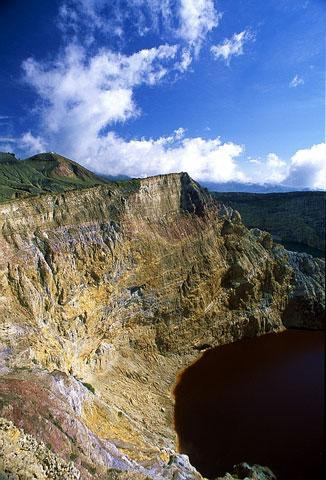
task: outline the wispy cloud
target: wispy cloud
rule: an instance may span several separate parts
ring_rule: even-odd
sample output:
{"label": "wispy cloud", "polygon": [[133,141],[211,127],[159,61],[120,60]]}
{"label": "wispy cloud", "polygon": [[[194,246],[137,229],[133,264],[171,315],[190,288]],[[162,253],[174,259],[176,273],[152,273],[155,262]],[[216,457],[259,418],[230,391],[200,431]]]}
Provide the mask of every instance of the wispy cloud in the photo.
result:
{"label": "wispy cloud", "polygon": [[179,62],[177,66],[177,69],[181,71],[182,73],[188,70],[189,67],[193,60],[192,55],[189,49],[183,49],[181,56],[181,60]]}
{"label": "wispy cloud", "polygon": [[0,136],[0,142],[13,143],[17,142],[16,141],[16,139],[12,137]]}
{"label": "wispy cloud", "polygon": [[216,11],[213,0],[180,0],[179,14],[180,22],[180,26],[178,32],[180,37],[187,41],[198,52],[202,43],[210,31],[217,26],[222,15]]}
{"label": "wispy cloud", "polygon": [[217,26],[222,15],[216,9],[213,0],[130,0],[125,4],[119,0],[65,0],[59,9],[59,26],[67,34],[73,34],[83,39],[86,44],[95,40],[96,36],[114,37],[126,40],[129,35],[125,35],[131,30],[141,36],[156,33],[161,37],[178,39],[186,43],[198,53],[208,33]]}
{"label": "wispy cloud", "polygon": [[[0,125],[2,129],[7,126],[10,126],[11,124],[11,117],[7,115],[0,115]],[[3,132],[2,133],[3,135]]]}
{"label": "wispy cloud", "polygon": [[261,163],[261,161],[257,159],[251,158],[248,159],[249,163],[256,165],[260,165]]}
{"label": "wispy cloud", "polygon": [[291,88],[295,88],[299,86],[304,84],[304,80],[298,75],[296,74],[290,82],[289,85]]}
{"label": "wispy cloud", "polygon": [[230,64],[230,61],[233,56],[239,56],[244,54],[244,47],[245,43],[255,40],[254,34],[249,30],[243,30],[242,32],[234,34],[230,39],[225,39],[222,43],[215,45],[211,47],[211,51],[215,58],[217,59],[221,57],[225,60],[228,65]]}
{"label": "wispy cloud", "polygon": [[40,138],[42,137],[36,136],[35,136],[29,131],[22,135],[22,136],[19,140],[19,147],[30,154],[34,154],[45,151],[46,149],[46,145],[45,141]]}

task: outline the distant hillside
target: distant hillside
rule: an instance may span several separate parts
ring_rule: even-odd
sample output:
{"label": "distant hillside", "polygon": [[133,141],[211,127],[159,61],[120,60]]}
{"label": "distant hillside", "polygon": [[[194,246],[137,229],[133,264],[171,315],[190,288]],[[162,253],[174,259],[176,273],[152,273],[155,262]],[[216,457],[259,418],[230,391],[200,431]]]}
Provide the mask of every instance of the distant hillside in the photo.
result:
{"label": "distant hillside", "polygon": [[325,251],[325,202],[326,194],[323,192],[300,192],[278,193],[263,194],[245,193],[233,193],[213,192],[213,194],[218,201],[234,208],[239,211],[246,226],[250,228],[258,228],[270,232],[275,240],[283,243],[286,248],[298,251],[305,251],[316,256],[323,256]]}
{"label": "distant hillside", "polygon": [[[293,187],[284,185],[276,184],[263,184],[263,185],[252,183],[243,183],[230,181],[230,182],[217,183],[211,182],[200,182],[202,186],[206,187],[209,191],[218,192],[230,192],[265,193],[280,193],[298,191]],[[312,191],[309,189],[304,189],[301,191]]]}
{"label": "distant hillside", "polygon": [[100,184],[107,183],[106,179],[101,178],[78,164],[62,156],[55,153],[42,153],[23,160],[17,160],[14,154],[0,152],[0,202],[7,201],[13,199],[50,192],[61,192]]}

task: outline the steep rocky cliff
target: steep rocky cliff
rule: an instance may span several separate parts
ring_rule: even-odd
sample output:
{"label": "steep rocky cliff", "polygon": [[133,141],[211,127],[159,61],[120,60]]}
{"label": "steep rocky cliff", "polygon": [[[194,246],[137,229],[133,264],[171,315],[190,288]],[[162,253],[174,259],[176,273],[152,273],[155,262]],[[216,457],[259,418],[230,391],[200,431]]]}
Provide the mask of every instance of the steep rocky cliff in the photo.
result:
{"label": "steep rocky cliff", "polygon": [[326,192],[299,192],[277,193],[262,194],[242,193],[230,193],[214,192],[213,194],[218,201],[231,207],[239,211],[245,224],[249,228],[259,228],[267,231],[271,233],[276,241],[281,241],[289,248],[310,253],[324,257],[325,249],[325,206]]}
{"label": "steep rocky cliff", "polygon": [[[0,392],[0,415],[14,424],[20,431],[12,436],[32,435],[36,442],[42,442],[64,461],[64,469],[72,461],[83,479],[133,478],[200,479],[200,475],[190,466],[186,457],[175,454],[176,440],[173,425],[173,389],[178,373],[198,357],[202,350],[241,338],[284,329],[284,323],[318,329],[324,305],[322,263],[309,257],[309,267],[305,268],[280,246],[274,246],[270,235],[265,232],[247,230],[236,211],[219,205],[185,173],[153,177],[119,185],[113,184],[19,200],[0,205],[0,353],[1,363]],[[289,318],[290,312],[295,312],[298,295],[305,306],[307,317]],[[13,463],[3,471],[22,479]],[[44,478],[42,456],[39,476],[25,478]]]}

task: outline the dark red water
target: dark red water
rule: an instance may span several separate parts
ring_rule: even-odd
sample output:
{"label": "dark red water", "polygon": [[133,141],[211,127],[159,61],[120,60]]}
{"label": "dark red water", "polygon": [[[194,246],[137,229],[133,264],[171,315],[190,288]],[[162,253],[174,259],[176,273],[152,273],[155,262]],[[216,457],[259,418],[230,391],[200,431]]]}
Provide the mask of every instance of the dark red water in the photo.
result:
{"label": "dark red water", "polygon": [[188,454],[192,463],[205,476],[213,478],[230,470],[233,465],[245,461],[252,464],[256,463],[270,467],[279,480],[316,480],[324,478],[323,462],[325,337],[323,332],[289,330],[283,333],[266,335],[257,338],[244,340],[208,351],[194,364],[184,372],[175,390],[175,424],[179,439],[180,451]]}

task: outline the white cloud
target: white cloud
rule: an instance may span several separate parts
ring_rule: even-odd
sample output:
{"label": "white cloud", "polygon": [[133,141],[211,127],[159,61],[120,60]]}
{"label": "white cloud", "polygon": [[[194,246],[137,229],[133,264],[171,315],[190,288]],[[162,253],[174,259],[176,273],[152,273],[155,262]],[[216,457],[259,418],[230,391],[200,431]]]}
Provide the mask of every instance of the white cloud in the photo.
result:
{"label": "white cloud", "polygon": [[94,142],[88,144],[87,155],[85,155],[85,145],[75,151],[76,154],[84,153],[83,163],[96,171],[112,175],[121,174],[138,177],[182,171],[187,171],[194,179],[221,182],[233,179],[244,180],[244,175],[238,171],[235,159],[242,151],[242,147],[232,143],[222,143],[219,138],[207,140],[200,137],[192,138],[180,138],[184,133],[183,129],[179,129],[171,136],[154,139],[146,139],[126,141],[110,132],[104,137],[99,138]]}
{"label": "white cloud", "polygon": [[254,37],[253,33],[249,30],[244,30],[241,32],[233,35],[230,39],[226,39],[221,43],[217,45],[211,47],[211,51],[215,58],[223,57],[227,64],[229,65],[232,56],[238,56],[244,54],[244,44],[249,41],[253,41]]}
{"label": "white cloud", "polygon": [[181,72],[185,72],[188,68],[192,62],[192,57],[190,52],[189,49],[185,49],[182,51],[181,58],[181,59],[179,63],[178,68]]}
{"label": "white cloud", "polygon": [[70,45],[62,58],[51,64],[42,64],[31,58],[25,61],[23,65],[26,80],[37,92],[42,100],[40,111],[44,128],[49,132],[65,131],[74,136],[82,135],[86,131],[96,137],[108,124],[119,121],[123,121],[138,114],[138,110],[133,100],[133,89],[137,86],[143,84],[154,85],[167,75],[171,67],[171,61],[175,59],[177,51],[177,46],[162,45],[156,48],[142,50],[129,56],[118,54],[102,49],[89,60],[84,49],[75,45]]}
{"label": "white cloud", "polygon": [[172,135],[153,139],[143,139],[126,141],[109,130],[117,121],[124,121],[138,114],[139,110],[133,99],[134,88],[142,84],[153,85],[161,81],[171,70],[179,67],[175,62],[178,51],[176,46],[163,45],[159,47],[140,51],[129,56],[114,53],[103,49],[89,59],[85,50],[75,45],[70,45],[61,58],[50,64],[43,64],[31,58],[25,61],[23,65],[26,80],[37,92],[41,100],[39,108],[42,124],[43,139],[29,132],[25,133],[20,143],[29,153],[44,150],[44,144],[51,145],[51,150],[56,150],[82,163],[99,172],[113,175],[122,174],[133,176],[142,176],[186,170],[197,180],[226,181],[236,177],[239,181],[245,177],[237,169],[235,161],[242,151],[242,147],[233,143],[222,143],[219,138],[206,140],[200,137],[186,139],[184,127],[177,129]]}
{"label": "white cloud", "polygon": [[326,189],[326,143],[320,143],[306,149],[300,149],[292,156],[289,171],[284,183],[285,184],[300,188],[309,187],[319,189]]}
{"label": "white cloud", "polygon": [[[29,131],[16,141],[17,146],[30,154],[45,150],[47,146],[81,163],[98,172],[113,175],[145,176],[186,170],[194,178],[202,181],[221,182],[232,181],[266,183],[294,182],[308,168],[315,173],[306,176],[306,181],[314,186],[318,183],[320,164],[312,148],[297,152],[292,158],[290,167],[274,153],[270,153],[264,161],[248,159],[253,172],[246,175],[237,162],[243,151],[243,147],[231,142],[222,143],[219,138],[188,137],[184,128],[177,129],[170,135],[154,138],[125,140],[112,131],[116,122],[123,122],[140,114],[140,108],[135,102],[134,90],[141,85],[155,85],[171,75],[186,71],[191,63],[194,52],[198,52],[206,36],[218,23],[219,15],[215,10],[213,0],[179,0],[175,2],[168,0],[130,0],[127,7],[146,7],[152,16],[152,24],[155,28],[154,12],[158,12],[165,23],[166,27],[175,31],[175,36],[181,38],[180,45],[163,45],[126,55],[102,48],[90,56],[80,43],[79,26],[81,11],[76,10],[76,5],[84,6],[85,21],[106,32],[109,24],[105,26],[103,12],[120,4],[119,0],[67,0],[61,10],[61,21],[75,32],[75,38],[55,61],[50,63],[39,62],[32,58],[26,60],[23,65],[26,81],[38,94],[40,101],[38,107],[41,123],[39,135],[34,135]],[[212,52],[217,58],[221,56],[228,64],[233,55],[242,55],[245,42],[255,39],[250,31],[244,30],[222,44],[212,47]],[[141,16],[137,28],[144,33],[147,27]],[[173,24],[172,18],[174,11],[178,12],[177,22]],[[310,157],[299,153],[310,151]],[[120,28],[115,18],[114,28]],[[88,41],[92,41],[92,31]]]}
{"label": "white cloud", "polygon": [[[281,183],[301,187],[323,188],[325,184],[325,169],[326,147],[323,143],[294,153],[289,165],[274,153],[269,153],[264,161],[250,158],[251,174],[245,174],[237,161],[243,151],[243,147],[234,143],[222,143],[219,138],[206,139],[199,137],[187,137],[185,129],[179,128],[170,135],[157,138],[124,140],[112,131],[115,123],[124,121],[139,114],[139,109],[133,98],[135,88],[143,84],[156,85],[173,70],[178,70],[183,52],[175,46],[165,45],[140,51],[128,56],[102,49],[89,59],[84,49],[73,44],[68,47],[61,58],[50,64],[41,63],[31,58],[25,61],[23,66],[27,83],[34,88],[40,97],[39,112],[41,119],[41,130],[38,136],[27,131],[16,143],[19,148],[30,154],[45,150],[47,146],[99,172],[114,175],[144,176],[179,171],[188,171],[196,180],[216,182],[236,181],[262,183]],[[15,139],[2,138],[2,144],[13,144]]]}
{"label": "white cloud", "polygon": [[252,172],[247,174],[251,182],[262,184],[280,184],[300,189],[304,188],[321,189],[326,189],[326,143],[321,143],[306,149],[298,150],[287,163],[274,153],[269,153],[264,161],[253,159],[249,159],[249,163],[252,164]]}
{"label": "white cloud", "polygon": [[252,166],[251,173],[249,174],[250,182],[254,183],[263,184],[277,184],[282,182],[286,176],[288,171],[288,167],[286,162],[281,159],[274,153],[269,153],[264,160],[260,159],[261,160],[250,158],[249,162]]}
{"label": "white cloud", "polygon": [[0,142],[13,143],[17,142],[16,141],[16,139],[12,137],[7,137],[1,136],[0,138]]}
{"label": "white cloud", "polygon": [[179,140],[185,136],[186,129],[182,127],[180,127],[174,131],[174,136],[176,140]]}
{"label": "white cloud", "polygon": [[34,154],[42,152],[46,150],[46,145],[44,141],[38,136],[34,136],[30,131],[23,134],[23,135],[20,140],[19,145],[19,146],[22,150],[26,151],[30,154]]}
{"label": "white cloud", "polygon": [[270,153],[267,155],[267,159],[266,163],[268,167],[275,168],[281,168],[286,166],[286,162],[285,162],[278,157],[275,153]]}
{"label": "white cloud", "polygon": [[14,149],[17,149],[24,152],[24,154],[33,154],[41,152],[46,150],[46,146],[43,140],[38,136],[33,136],[30,131],[25,133],[20,137],[6,137],[0,136],[0,151],[10,151]]}
{"label": "white cloud", "polygon": [[299,86],[304,84],[304,80],[300,77],[297,75],[295,75],[289,84],[289,85],[291,88],[295,88]]}
{"label": "white cloud", "polygon": [[213,0],[130,0],[122,5],[120,0],[65,0],[59,10],[59,25],[66,34],[73,33],[81,39],[84,35],[85,44],[94,42],[96,34],[127,39],[125,32],[132,30],[139,35],[143,36],[149,33],[155,33],[161,36],[178,38],[185,42],[198,53],[203,42],[210,31],[218,25],[221,15],[215,8]]}
{"label": "white cloud", "polygon": [[202,43],[209,32],[218,25],[221,15],[221,14],[216,11],[213,0],[180,0],[179,12],[180,24],[178,35],[191,45],[198,51]]}

